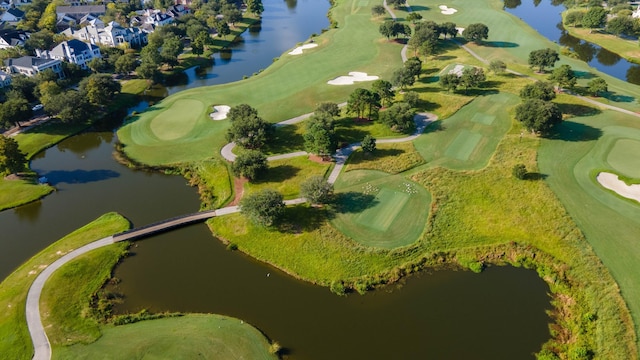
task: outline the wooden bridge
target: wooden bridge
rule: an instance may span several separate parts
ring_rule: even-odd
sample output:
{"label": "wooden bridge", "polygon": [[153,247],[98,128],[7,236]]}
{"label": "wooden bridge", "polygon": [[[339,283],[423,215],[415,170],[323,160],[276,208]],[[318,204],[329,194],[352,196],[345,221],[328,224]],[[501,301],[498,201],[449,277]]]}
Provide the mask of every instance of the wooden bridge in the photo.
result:
{"label": "wooden bridge", "polygon": [[174,228],[188,224],[206,220],[217,215],[215,210],[209,210],[180,216],[168,219],[141,227],[133,229],[117,234],[113,236],[113,242],[125,241],[148,236]]}

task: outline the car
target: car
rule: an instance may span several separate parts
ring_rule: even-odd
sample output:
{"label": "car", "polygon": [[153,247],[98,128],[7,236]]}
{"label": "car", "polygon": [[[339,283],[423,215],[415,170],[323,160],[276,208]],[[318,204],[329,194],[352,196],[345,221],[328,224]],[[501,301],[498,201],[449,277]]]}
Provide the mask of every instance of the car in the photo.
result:
{"label": "car", "polygon": [[39,104],[35,105],[32,109],[32,111],[38,111],[42,109],[43,109],[44,105],[43,107],[43,104]]}

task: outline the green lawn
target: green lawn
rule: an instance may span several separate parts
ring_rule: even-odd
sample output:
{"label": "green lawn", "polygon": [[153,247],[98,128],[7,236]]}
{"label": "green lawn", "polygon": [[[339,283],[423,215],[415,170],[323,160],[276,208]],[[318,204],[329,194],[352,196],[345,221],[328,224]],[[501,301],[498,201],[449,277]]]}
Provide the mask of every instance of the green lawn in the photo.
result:
{"label": "green lawn", "polygon": [[398,175],[392,176],[367,170],[344,172],[336,184],[337,198],[336,213],[331,222],[340,231],[364,246],[391,249],[412,244],[419,238],[424,229],[431,202],[431,198],[428,192],[421,186]]}
{"label": "green lawn", "polygon": [[[32,343],[28,333],[25,317],[25,303],[28,290],[35,277],[48,265],[70,251],[98,239],[126,230],[129,226],[129,221],[116,213],[109,213],[70,234],[46,248],[19,267],[0,284],[0,306],[3,310],[0,314],[0,354],[6,359],[31,359],[33,352]],[[79,300],[87,300],[86,298],[78,299],[65,296],[61,304],[74,303]],[[72,282],[70,285],[75,288],[82,288],[83,283]],[[92,276],[97,273],[91,272],[86,275]],[[83,318],[74,320],[84,322]]]}
{"label": "green lawn", "polygon": [[416,150],[412,142],[377,144],[375,153],[367,154],[360,149],[351,154],[347,162],[346,171],[361,170],[377,170],[393,174],[395,174],[403,172],[425,163],[425,161]]}
{"label": "green lawn", "polygon": [[211,314],[193,314],[184,316],[150,320],[116,327],[110,326],[104,327],[102,336],[95,342],[87,345],[81,344],[55,349],[53,359],[91,359],[103,358],[107,353],[109,359],[197,359],[277,359],[278,357],[269,352],[269,342],[256,328],[235,318]]}
{"label": "green lawn", "polygon": [[[315,38],[318,47],[312,52],[298,57],[283,57],[258,75],[238,82],[216,86],[182,91],[163,100],[119,130],[117,135],[125,145],[125,153],[137,161],[153,165],[199,160],[217,155],[218,151],[224,144],[224,133],[228,125],[226,121],[213,122],[206,114],[199,114],[195,111],[186,112],[182,117],[191,127],[193,118],[198,118],[191,131],[183,137],[165,141],[153,140],[151,125],[160,113],[169,109],[173,104],[182,99],[198,100],[207,105],[216,104],[236,105],[246,103],[256,108],[264,119],[271,122],[277,122],[310,112],[322,101],[343,102],[356,87],[371,86],[365,82],[349,86],[334,86],[326,84],[328,80],[352,71],[361,71],[388,79],[393,71],[401,67],[400,44],[380,39],[377,22],[371,21],[370,6],[360,7],[358,1],[346,1],[333,8],[333,18],[337,20],[340,28],[330,30]],[[176,123],[175,127],[181,127],[181,123]]]}
{"label": "green lawn", "polygon": [[261,178],[249,183],[245,183],[245,194],[248,194],[266,189],[273,189],[280,192],[286,199],[293,199],[299,197],[300,186],[302,182],[314,176],[324,176],[333,164],[329,162],[323,163],[319,163],[309,160],[307,155],[297,157],[269,162],[269,169]]}
{"label": "green lawn", "polygon": [[[620,140],[632,139],[636,141],[640,139],[640,126],[636,118],[615,112],[606,111],[597,115],[574,118],[562,125],[559,140],[548,140],[543,142],[539,156],[541,172],[548,175],[547,181],[579,225],[598,255],[609,269],[618,283],[636,322],[636,331],[640,317],[640,249],[638,245],[638,234],[640,234],[640,206],[636,203],[621,198],[606,190],[595,181],[593,169],[612,170],[612,164],[608,163],[613,149]],[[630,153],[624,159],[635,159]]]}
{"label": "green lawn", "polygon": [[54,191],[53,187],[46,185],[40,185],[35,183],[35,179],[11,180],[0,179],[0,211],[3,210],[19,206],[39,199]]}

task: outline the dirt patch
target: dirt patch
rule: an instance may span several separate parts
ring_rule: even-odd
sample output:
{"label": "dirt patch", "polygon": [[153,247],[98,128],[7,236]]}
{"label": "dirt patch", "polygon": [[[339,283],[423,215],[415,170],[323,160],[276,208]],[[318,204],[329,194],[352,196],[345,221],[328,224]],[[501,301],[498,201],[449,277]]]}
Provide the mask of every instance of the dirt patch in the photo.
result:
{"label": "dirt patch", "polygon": [[324,164],[328,163],[332,161],[332,158],[329,156],[320,156],[311,154],[308,158],[311,161],[317,163]]}
{"label": "dirt patch", "polygon": [[233,200],[228,206],[234,206],[238,205],[243,195],[244,189],[244,184],[249,181],[245,178],[234,177],[234,192],[235,196]]}

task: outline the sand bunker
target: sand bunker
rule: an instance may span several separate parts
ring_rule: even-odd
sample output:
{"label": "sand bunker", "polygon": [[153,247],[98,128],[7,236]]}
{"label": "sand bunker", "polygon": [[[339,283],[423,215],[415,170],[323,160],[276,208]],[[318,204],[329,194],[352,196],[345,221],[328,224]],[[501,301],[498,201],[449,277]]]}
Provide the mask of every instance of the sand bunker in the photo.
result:
{"label": "sand bunker", "polygon": [[306,44],[298,47],[296,48],[292,51],[287,54],[291,55],[299,55],[303,54],[303,50],[314,48],[318,46],[318,44],[314,43],[309,43],[311,44]]}
{"label": "sand bunker", "polygon": [[332,80],[326,82],[331,85],[352,85],[356,82],[369,81],[374,81],[380,78],[377,76],[370,76],[366,73],[362,72],[349,72],[347,76],[341,76]]}
{"label": "sand bunker", "polygon": [[447,15],[451,15],[457,12],[459,10],[452,8],[450,8],[445,5],[440,5],[439,7],[441,11],[442,14]]}
{"label": "sand bunker", "polygon": [[624,182],[620,180],[616,174],[605,172],[600,172],[596,178],[599,183],[604,187],[615,192],[619,195],[640,202],[640,184],[628,185]]}
{"label": "sand bunker", "polygon": [[452,74],[454,74],[458,76],[458,77],[462,76],[464,68],[465,68],[464,65],[458,65],[460,64],[456,65],[454,65],[456,66],[447,73]]}
{"label": "sand bunker", "polygon": [[212,119],[217,121],[219,120],[223,120],[227,118],[227,114],[230,110],[230,106],[224,105],[213,106],[214,112],[211,113],[210,116]]}

